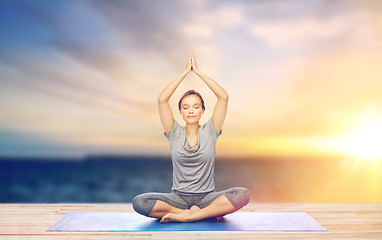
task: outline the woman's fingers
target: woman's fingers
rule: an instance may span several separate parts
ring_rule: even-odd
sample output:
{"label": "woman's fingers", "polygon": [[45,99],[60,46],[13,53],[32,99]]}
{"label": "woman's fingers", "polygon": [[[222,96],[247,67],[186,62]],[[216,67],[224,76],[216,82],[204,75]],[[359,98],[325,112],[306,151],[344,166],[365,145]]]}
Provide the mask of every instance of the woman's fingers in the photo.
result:
{"label": "woman's fingers", "polygon": [[191,70],[192,72],[192,62],[190,56],[187,60],[186,70],[188,74]]}
{"label": "woman's fingers", "polygon": [[190,47],[190,56],[192,63],[192,69],[194,72],[197,68],[197,65],[195,60],[192,47]]}
{"label": "woman's fingers", "polygon": [[193,51],[192,47],[189,47],[189,58],[191,65],[191,72],[193,69]]}

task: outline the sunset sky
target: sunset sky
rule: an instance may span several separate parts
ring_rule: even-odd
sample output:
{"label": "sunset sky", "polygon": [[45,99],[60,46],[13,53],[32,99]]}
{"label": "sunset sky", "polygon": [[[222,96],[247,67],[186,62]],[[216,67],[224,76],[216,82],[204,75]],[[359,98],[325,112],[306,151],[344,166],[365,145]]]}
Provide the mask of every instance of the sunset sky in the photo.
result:
{"label": "sunset sky", "polygon": [[[250,156],[273,157],[293,157],[304,156],[319,157],[341,154],[382,157],[382,149],[375,143],[382,143],[382,1],[349,0],[331,1],[326,0],[260,1],[68,1],[0,1],[0,156],[42,156],[77,157],[92,154],[170,155],[169,147],[160,122],[157,107],[157,97],[163,88],[185,69],[189,46],[193,47],[196,61],[200,70],[220,84],[230,95],[227,117],[217,145],[217,156],[237,157]],[[170,101],[176,120],[185,125],[177,109],[178,98],[187,90],[194,89],[201,93],[206,103],[206,109],[201,124],[211,117],[216,98],[212,92],[194,73],[190,73],[176,91]]]}

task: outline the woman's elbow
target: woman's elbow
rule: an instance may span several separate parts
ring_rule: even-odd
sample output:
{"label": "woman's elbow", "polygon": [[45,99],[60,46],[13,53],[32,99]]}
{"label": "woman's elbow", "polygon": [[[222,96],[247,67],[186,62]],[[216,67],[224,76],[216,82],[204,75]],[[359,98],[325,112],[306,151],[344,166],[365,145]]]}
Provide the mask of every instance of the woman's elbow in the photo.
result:
{"label": "woman's elbow", "polygon": [[230,96],[226,93],[224,94],[223,94],[220,96],[219,97],[221,100],[228,101],[229,97]]}
{"label": "woman's elbow", "polygon": [[168,102],[168,99],[160,95],[159,94],[157,101],[158,99],[158,103],[161,103]]}

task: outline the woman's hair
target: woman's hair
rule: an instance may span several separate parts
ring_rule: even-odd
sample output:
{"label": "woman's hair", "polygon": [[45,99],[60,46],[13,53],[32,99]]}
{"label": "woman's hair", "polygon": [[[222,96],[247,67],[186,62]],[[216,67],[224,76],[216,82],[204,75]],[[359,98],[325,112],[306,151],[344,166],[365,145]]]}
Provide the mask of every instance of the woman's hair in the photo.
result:
{"label": "woman's hair", "polygon": [[205,110],[205,108],[204,101],[201,95],[199,94],[201,93],[199,93],[194,90],[190,90],[185,93],[183,95],[180,100],[178,104],[179,108],[179,112],[181,109],[181,103],[184,98],[185,97],[189,95],[193,95],[192,94],[196,95],[200,98],[202,105],[202,109]]}

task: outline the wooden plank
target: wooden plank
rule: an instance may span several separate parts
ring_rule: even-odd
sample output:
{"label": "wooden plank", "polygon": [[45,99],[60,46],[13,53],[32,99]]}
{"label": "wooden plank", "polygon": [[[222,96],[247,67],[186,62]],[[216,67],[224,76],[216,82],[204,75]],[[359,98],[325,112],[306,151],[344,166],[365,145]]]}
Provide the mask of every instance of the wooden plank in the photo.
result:
{"label": "wooden plank", "polygon": [[240,210],[243,211],[281,211],[285,212],[289,211],[303,211],[308,213],[314,218],[323,226],[328,229],[328,232],[196,232],[111,232],[107,233],[101,232],[84,232],[78,233],[46,232],[44,231],[64,216],[66,213],[74,211],[133,211],[131,204],[0,204],[0,240],[7,239],[16,240],[37,239],[41,240],[48,239],[58,240],[65,239],[92,239],[96,240],[101,239],[162,239],[217,239],[221,240],[228,239],[316,239],[382,239],[382,204],[266,204],[268,203],[260,204],[252,203]]}

